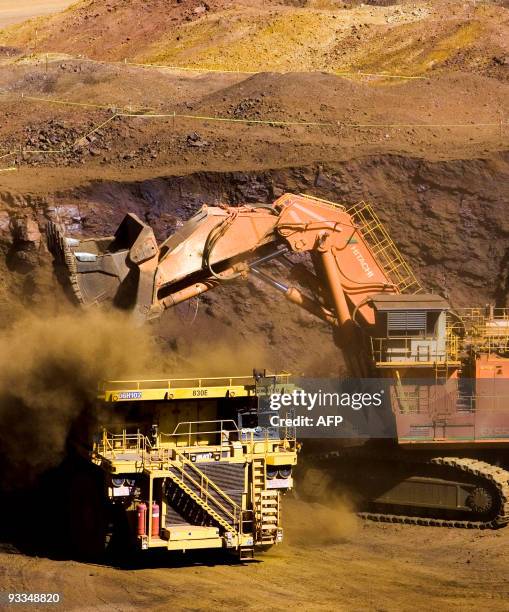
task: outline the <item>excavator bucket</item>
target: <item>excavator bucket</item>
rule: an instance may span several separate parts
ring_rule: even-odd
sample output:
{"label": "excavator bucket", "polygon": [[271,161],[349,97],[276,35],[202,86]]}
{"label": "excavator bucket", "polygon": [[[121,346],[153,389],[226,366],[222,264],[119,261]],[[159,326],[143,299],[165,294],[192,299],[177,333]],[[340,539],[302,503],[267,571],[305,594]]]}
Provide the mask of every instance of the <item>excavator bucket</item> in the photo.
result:
{"label": "excavator bucket", "polygon": [[274,241],[273,227],[278,218],[271,209],[260,207],[218,207],[206,205],[158,246],[152,229],[133,214],[127,214],[113,237],[78,239],[67,237],[60,225],[49,223],[47,231],[49,247],[55,258],[55,267],[65,285],[68,280],[79,303],[89,305],[105,302],[130,311],[139,322],[158,317],[166,309],[208,290],[224,280],[238,277],[246,271],[245,259],[262,246]]}
{"label": "excavator bucket", "polygon": [[152,303],[152,294],[153,278],[157,264],[158,247],[152,229],[144,223],[134,214],[127,214],[113,236],[89,239],[79,239],[66,237],[62,226],[52,222],[48,223],[47,232],[48,247],[54,257],[57,274],[62,282],[67,277],[73,292],[78,302],[84,305],[90,305],[108,301],[121,308],[137,310],[141,314],[146,314]]}

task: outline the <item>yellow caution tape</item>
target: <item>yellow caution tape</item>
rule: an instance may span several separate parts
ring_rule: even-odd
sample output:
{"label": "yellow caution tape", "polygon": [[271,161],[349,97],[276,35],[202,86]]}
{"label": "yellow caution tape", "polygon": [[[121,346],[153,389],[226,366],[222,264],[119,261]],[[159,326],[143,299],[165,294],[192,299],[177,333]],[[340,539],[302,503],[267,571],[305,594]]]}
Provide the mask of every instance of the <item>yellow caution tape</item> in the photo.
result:
{"label": "yellow caution tape", "polygon": [[393,79],[412,80],[429,80],[430,77],[426,76],[400,75],[402,74],[376,73],[369,73],[357,71],[330,71],[332,72],[325,71],[331,74],[339,76],[353,76],[372,77]]}
{"label": "yellow caution tape", "polygon": [[397,124],[399,123],[385,124],[369,123],[363,124],[359,123],[325,122],[288,121],[274,120],[245,119],[222,117],[173,113],[165,114],[141,113],[118,113],[118,116],[125,117],[134,117],[150,119],[153,118],[178,118],[222,122],[226,122],[250,124],[252,123],[270,125],[336,127],[357,128],[452,128],[489,127],[499,127],[508,123],[506,122],[487,123],[445,124]]}
{"label": "yellow caution tape", "polygon": [[[457,128],[461,129],[470,128],[502,128],[509,125],[507,121],[480,123],[443,123],[429,124],[407,123],[343,123],[339,121],[326,122],[314,121],[290,121],[263,119],[248,119],[175,113],[156,113],[150,112],[117,112],[85,134],[75,140],[73,144],[55,150],[23,149],[8,152],[0,156],[0,160],[19,154],[58,154],[63,153],[77,146],[84,146],[87,138],[111,122],[117,117],[126,118],[157,119],[177,119],[245,124],[257,124],[273,126],[332,127],[354,129],[369,129],[373,128],[396,129],[437,129],[444,128],[448,129]],[[21,95],[24,100],[75,106],[80,106],[101,109],[111,109],[116,107],[112,104],[104,105],[76,102],[51,98],[28,96]],[[8,172],[17,168],[2,170]]]}
{"label": "yellow caution tape", "polygon": [[207,116],[173,113],[169,114],[137,113],[119,113],[118,116],[125,117],[134,117],[150,119],[159,118],[177,118],[201,120],[223,122],[242,123],[247,124],[252,123],[269,125],[306,126],[320,126],[324,127],[338,125],[331,122],[315,122],[293,121],[270,120],[248,119],[243,119],[224,117]]}
{"label": "yellow caution tape", "polygon": [[95,127],[90,131],[86,134],[75,141],[74,146],[81,140],[85,139],[96,132],[100,129],[105,126],[112,121],[118,116],[121,116],[117,113],[116,113],[102,123]]}
{"label": "yellow caution tape", "polygon": [[43,102],[63,105],[83,107],[102,109],[110,109],[115,105],[101,105],[97,104],[67,101],[51,98],[47,98],[31,96],[27,96],[22,93],[22,98],[25,100]]}
{"label": "yellow caution tape", "polygon": [[[180,71],[222,73],[245,74],[253,75],[262,73],[260,71],[237,70],[225,69],[215,69],[209,68],[187,67],[171,65],[129,62],[125,61],[124,65],[139,67],[149,68],[164,69],[176,71]],[[265,72],[277,72],[272,70],[266,70]]]}
{"label": "yellow caution tape", "polygon": [[[111,65],[123,65],[146,68],[163,69],[177,71],[197,72],[208,73],[243,74],[254,75],[269,72],[280,74],[289,74],[293,72],[300,72],[303,70],[279,70],[268,67],[261,70],[237,70],[222,68],[214,68],[190,66],[184,66],[135,62],[131,62],[126,59],[123,61],[116,61],[96,60],[89,58],[71,58],[66,61],[72,61],[96,63]],[[371,77],[395,79],[425,80],[430,78],[430,76],[422,76],[384,73],[372,73],[357,71],[345,71],[337,70],[317,69],[309,72],[324,72],[332,75],[341,76],[354,76]],[[60,59],[55,59],[51,61],[63,61]]]}
{"label": "yellow caution tape", "polygon": [[[235,123],[289,126],[306,126],[354,128],[427,128],[460,128],[483,127],[498,127],[507,125],[507,122],[466,123],[436,123],[432,124],[406,123],[345,123],[338,121],[321,122],[317,121],[286,121],[274,119],[248,119],[202,115],[184,114],[174,112],[170,113],[156,113],[149,110],[141,112],[117,112],[105,122],[81,138],[85,138],[108,123],[116,117],[133,117],[158,119],[167,118],[179,118],[184,119]],[[114,109],[118,107],[114,104],[106,104],[96,105],[52,98],[21,96],[25,99],[42,102],[74,106],[88,106],[101,109]]]}

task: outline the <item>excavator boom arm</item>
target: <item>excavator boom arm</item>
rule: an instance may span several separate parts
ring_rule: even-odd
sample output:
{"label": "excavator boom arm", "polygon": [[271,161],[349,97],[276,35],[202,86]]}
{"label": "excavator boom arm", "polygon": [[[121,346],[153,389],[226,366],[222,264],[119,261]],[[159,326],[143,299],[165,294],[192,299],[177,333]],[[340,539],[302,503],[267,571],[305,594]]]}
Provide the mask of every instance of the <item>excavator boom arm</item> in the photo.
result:
{"label": "excavator boom arm", "polygon": [[[62,227],[50,222],[48,229],[48,242],[57,262],[66,266],[77,300],[86,305],[108,301],[132,310],[138,321],[156,317],[166,309],[209,290],[225,281],[252,273],[283,292],[288,299],[338,327],[344,348],[354,341],[355,322],[370,326],[374,322],[370,299],[380,293],[418,292],[420,288],[412,273],[372,212],[367,217],[366,208],[356,206],[351,209],[309,196],[284,194],[270,206],[204,206],[177,231],[159,245],[151,228],[134,215],[127,215],[113,237],[80,240],[65,237]],[[259,266],[271,259],[290,253],[310,253],[315,273],[307,273],[311,278],[312,297],[294,287],[289,287],[266,274]]]}

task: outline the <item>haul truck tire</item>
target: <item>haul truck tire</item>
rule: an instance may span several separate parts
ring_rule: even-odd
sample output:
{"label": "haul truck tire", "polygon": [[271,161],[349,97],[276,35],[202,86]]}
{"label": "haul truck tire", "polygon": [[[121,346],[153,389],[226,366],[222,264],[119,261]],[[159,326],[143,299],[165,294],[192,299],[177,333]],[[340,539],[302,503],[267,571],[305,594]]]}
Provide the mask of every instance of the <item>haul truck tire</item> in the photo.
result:
{"label": "haul truck tire", "polygon": [[101,475],[90,471],[78,471],[72,478],[69,490],[70,495],[69,512],[69,536],[71,557],[87,561],[96,561],[102,559],[107,551],[111,538],[111,529],[109,529],[109,507],[104,491]]}

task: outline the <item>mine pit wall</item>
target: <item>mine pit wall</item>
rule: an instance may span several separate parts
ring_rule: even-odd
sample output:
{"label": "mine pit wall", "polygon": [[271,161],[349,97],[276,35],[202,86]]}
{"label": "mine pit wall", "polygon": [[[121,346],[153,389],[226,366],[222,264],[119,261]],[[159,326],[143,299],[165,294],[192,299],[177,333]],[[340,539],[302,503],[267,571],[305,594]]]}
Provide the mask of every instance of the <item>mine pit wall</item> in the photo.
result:
{"label": "mine pit wall", "polygon": [[[456,307],[496,301],[499,306],[509,305],[509,217],[507,210],[509,199],[509,154],[505,152],[489,158],[432,162],[396,155],[374,156],[336,163],[248,172],[201,172],[178,177],[166,176],[140,182],[117,182],[98,181],[67,192],[38,196],[0,192],[0,265],[4,281],[0,289],[1,320],[8,321],[12,296],[32,305],[42,303],[53,282],[50,258],[45,249],[42,233],[47,219],[58,217],[74,234],[105,235],[113,232],[127,211],[133,211],[153,226],[160,241],[204,203],[269,203],[286,191],[309,193],[349,205],[364,199],[371,202],[407,259],[428,289],[446,295]],[[325,325],[297,312],[295,307],[275,298],[270,289],[241,283],[234,289],[230,286],[205,296],[201,315],[212,325],[237,330],[239,341],[247,335],[255,335],[267,348],[280,350],[281,366],[301,363],[295,353],[305,353],[309,340],[330,342],[329,331]],[[299,329],[298,338],[293,338],[295,329]]]}

